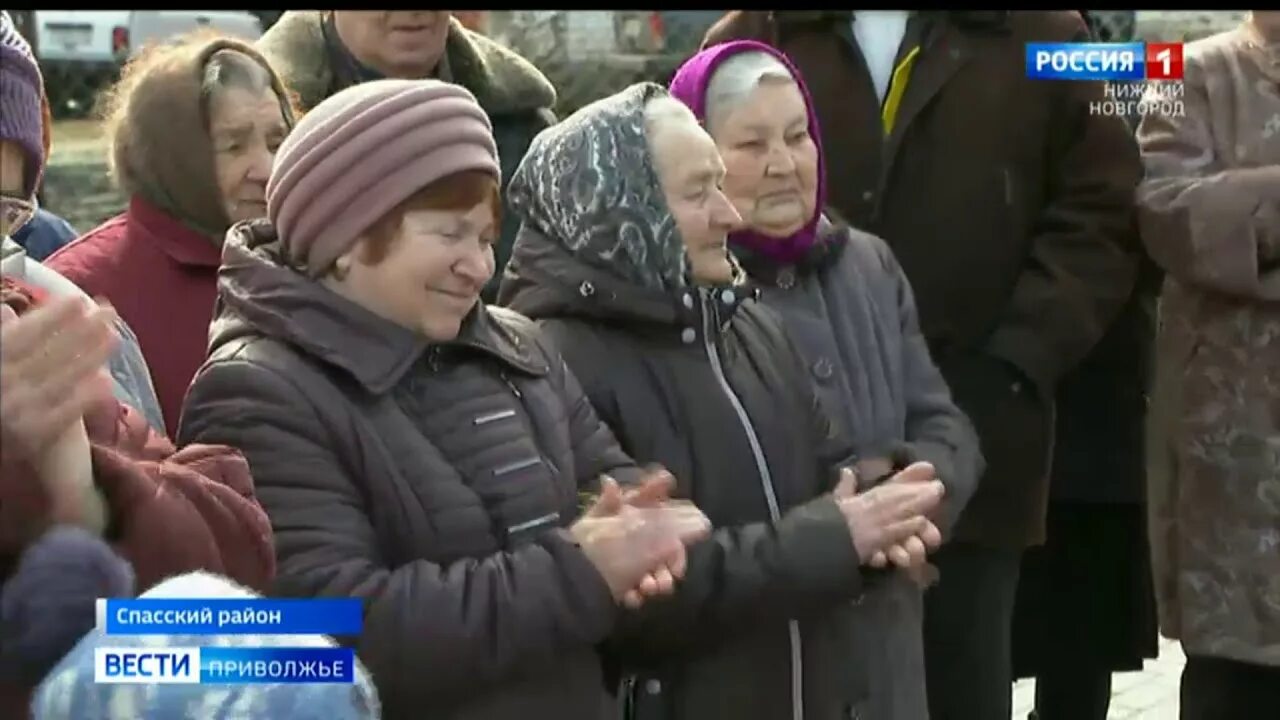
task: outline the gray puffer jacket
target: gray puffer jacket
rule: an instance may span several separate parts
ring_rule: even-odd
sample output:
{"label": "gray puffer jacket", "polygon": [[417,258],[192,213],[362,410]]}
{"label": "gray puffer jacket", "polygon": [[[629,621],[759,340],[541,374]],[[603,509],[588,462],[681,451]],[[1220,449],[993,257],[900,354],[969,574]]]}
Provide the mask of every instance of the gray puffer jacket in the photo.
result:
{"label": "gray puffer jacket", "polygon": [[543,340],[533,323],[512,311],[476,306],[455,341],[431,345],[423,336],[391,323],[282,264],[274,228],[261,221],[233,228],[225,248],[209,358],[192,383],[179,432],[181,442],[221,442],[242,450],[253,469],[258,496],[272,521],[279,564],[275,593],[285,597],[352,596],[366,600],[364,634],[352,641],[375,679],[385,719],[478,720],[524,718],[599,718],[607,701],[595,646],[610,633],[617,608],[604,580],[564,530],[579,514],[579,494],[606,472],[624,482],[635,480],[635,468],[599,419],[557,352]]}

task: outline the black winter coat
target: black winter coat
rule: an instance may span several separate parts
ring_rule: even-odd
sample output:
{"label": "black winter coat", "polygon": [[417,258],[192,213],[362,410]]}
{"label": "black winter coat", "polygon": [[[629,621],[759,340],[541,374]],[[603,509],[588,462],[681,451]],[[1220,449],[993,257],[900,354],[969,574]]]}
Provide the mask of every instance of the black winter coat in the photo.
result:
{"label": "black winter coat", "polygon": [[[745,287],[663,293],[624,283],[610,273],[590,267],[526,226],[521,231],[499,295],[501,302],[543,322],[598,411],[630,456],[642,463],[662,463],[677,477],[679,495],[695,501],[717,528],[709,540],[691,547],[688,572],[675,597],[626,616],[608,644],[609,657],[626,675],[622,697],[634,719],[834,720],[854,717],[868,690],[854,656],[852,603],[860,596],[863,579],[845,520],[830,495],[841,463],[851,461],[851,446],[821,410],[802,361],[785,338],[779,320]],[[793,681],[803,685],[803,694],[793,694]]]}
{"label": "black winter coat", "polygon": [[252,467],[260,501],[272,520],[278,558],[277,595],[299,597],[362,597],[366,603],[364,634],[353,642],[375,680],[386,720],[499,720],[603,717],[609,702],[595,645],[608,637],[617,611],[605,581],[563,530],[579,513],[579,491],[607,472],[623,481],[635,480],[635,468],[594,412],[564,363],[531,322],[509,311],[477,307],[454,342],[429,346],[421,336],[392,324],[280,264],[274,231],[264,223],[234,228],[224,255],[209,359],[190,388],[179,434],[182,442],[224,443],[242,450]]}
{"label": "black winter coat", "polygon": [[1051,494],[1053,501],[1145,505],[1145,433],[1149,391],[1151,387],[1156,320],[1156,300],[1163,273],[1147,258],[1143,258],[1137,285],[1121,313],[1100,342],[1081,365],[1064,378],[1058,391],[1058,412]]}

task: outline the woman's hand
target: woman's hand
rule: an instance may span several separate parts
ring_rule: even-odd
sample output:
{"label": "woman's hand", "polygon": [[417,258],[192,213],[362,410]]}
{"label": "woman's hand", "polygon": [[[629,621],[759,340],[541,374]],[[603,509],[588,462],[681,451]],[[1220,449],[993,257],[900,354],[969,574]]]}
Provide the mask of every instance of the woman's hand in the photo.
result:
{"label": "woman's hand", "polygon": [[862,493],[857,493],[857,476],[852,470],[844,469],[834,494],[848,520],[855,547],[865,563],[873,567],[884,567],[890,561],[902,568],[913,568],[923,565],[928,552],[941,544],[941,535],[928,517],[941,502],[945,491],[932,466],[926,463],[915,463],[881,485]]}
{"label": "woman's hand", "polygon": [[8,305],[0,305],[0,426],[5,454],[14,453],[29,461],[35,461],[82,416],[96,396],[95,377],[115,348],[116,336],[112,326],[113,310],[88,304],[78,298],[54,298],[19,317]]}
{"label": "woman's hand", "polygon": [[112,324],[115,314],[111,308],[92,305],[78,298],[54,298],[20,317],[7,305],[0,304],[0,435],[6,460],[23,460],[32,466],[50,493],[55,521],[82,525],[98,531],[106,525],[102,499],[94,487],[89,443],[83,422],[84,413],[103,391],[100,373],[114,349],[117,338]]}
{"label": "woman's hand", "polygon": [[[677,514],[680,522],[710,526],[709,520],[693,503],[686,501],[673,501],[670,497],[671,490],[675,487],[675,477],[659,464],[650,467],[644,480],[636,486],[624,491],[623,497],[626,504],[638,508],[663,508]],[[674,592],[676,580],[683,577],[686,567],[686,555],[681,551],[671,564],[660,567],[643,578],[637,587],[627,593],[623,600],[624,604],[631,609],[639,608],[647,598]]]}
{"label": "woman's hand", "polygon": [[711,525],[702,512],[690,503],[665,500],[671,484],[670,475],[659,472],[637,487],[624,493],[612,478],[603,478],[601,495],[587,512],[570,530],[588,557],[604,577],[616,598],[632,608],[639,607],[647,597],[673,592],[675,580],[683,575],[686,560],[685,545],[705,537]]}

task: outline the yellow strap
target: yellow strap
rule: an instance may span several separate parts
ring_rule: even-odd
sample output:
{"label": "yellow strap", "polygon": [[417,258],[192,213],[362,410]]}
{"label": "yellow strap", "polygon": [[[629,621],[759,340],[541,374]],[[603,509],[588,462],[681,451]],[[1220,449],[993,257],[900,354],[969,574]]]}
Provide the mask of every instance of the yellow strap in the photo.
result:
{"label": "yellow strap", "polygon": [[906,88],[915,58],[919,53],[921,47],[917,46],[912,48],[894,70],[892,74],[890,86],[884,103],[882,107],[882,123],[886,137],[891,134],[896,118],[897,112]]}

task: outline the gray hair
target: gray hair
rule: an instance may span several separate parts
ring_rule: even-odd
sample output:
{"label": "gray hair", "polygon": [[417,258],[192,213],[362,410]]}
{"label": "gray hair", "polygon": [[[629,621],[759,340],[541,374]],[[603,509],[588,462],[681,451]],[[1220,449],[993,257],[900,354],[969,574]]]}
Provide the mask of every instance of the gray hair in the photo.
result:
{"label": "gray hair", "polygon": [[707,87],[705,103],[707,127],[710,132],[721,120],[745,101],[755,89],[765,82],[797,82],[789,70],[779,59],[768,53],[756,50],[737,54],[724,61],[713,73]]}
{"label": "gray hair", "polygon": [[[274,91],[273,80],[270,71],[257,60],[233,48],[225,48],[216,51],[210,55],[204,66],[200,89],[200,102],[207,113],[215,95],[223,90],[235,88],[258,94],[268,91]],[[282,112],[287,121],[291,114],[283,110],[287,98],[281,98]]]}
{"label": "gray hair", "polygon": [[649,100],[644,107],[645,138],[651,142],[660,129],[687,123],[700,128],[697,118],[689,108],[684,103],[669,95],[659,95]]}

